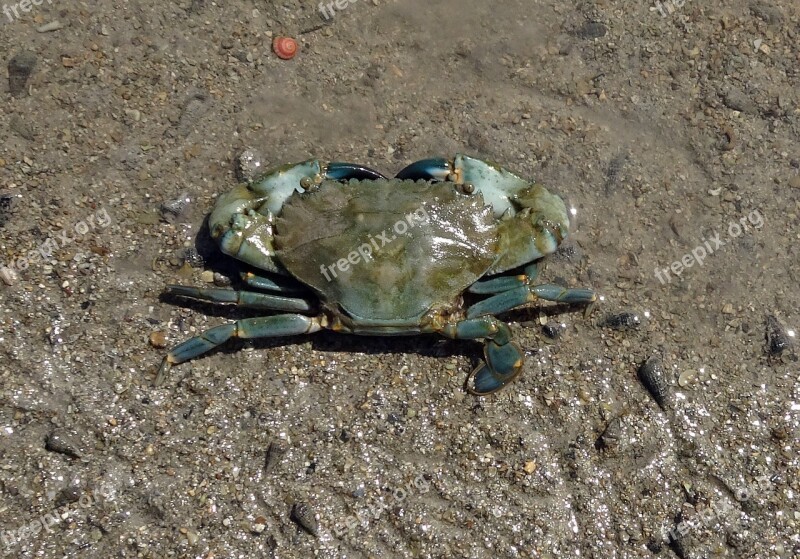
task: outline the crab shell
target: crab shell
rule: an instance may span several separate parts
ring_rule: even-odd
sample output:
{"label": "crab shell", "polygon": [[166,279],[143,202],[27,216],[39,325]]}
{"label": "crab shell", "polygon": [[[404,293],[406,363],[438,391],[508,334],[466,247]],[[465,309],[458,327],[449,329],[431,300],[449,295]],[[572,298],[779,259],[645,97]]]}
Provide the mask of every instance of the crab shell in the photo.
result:
{"label": "crab shell", "polygon": [[381,327],[414,326],[423,324],[430,313],[454,316],[461,310],[461,294],[479,278],[527,263],[553,250],[566,233],[566,212],[563,202],[540,186],[522,192],[538,206],[536,214],[529,209],[503,219],[496,218],[492,207],[475,188],[469,194],[452,182],[392,180],[353,180],[346,183],[327,181],[306,193],[294,193],[284,204],[275,222],[274,235],[275,259],[294,277],[313,289],[328,308],[353,329],[381,334]]}

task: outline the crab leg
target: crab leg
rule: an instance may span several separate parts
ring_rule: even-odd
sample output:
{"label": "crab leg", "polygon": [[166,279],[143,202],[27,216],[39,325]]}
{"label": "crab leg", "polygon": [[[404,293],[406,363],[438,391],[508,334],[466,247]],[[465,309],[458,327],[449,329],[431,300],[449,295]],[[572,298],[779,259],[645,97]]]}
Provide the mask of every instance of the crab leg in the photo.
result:
{"label": "crab leg", "polygon": [[171,366],[190,360],[207,352],[221,345],[231,338],[240,338],[245,339],[289,336],[315,332],[321,329],[319,317],[309,317],[297,314],[285,314],[263,317],[257,317],[239,320],[235,322],[218,326],[210,329],[197,336],[183,342],[167,353],[162,362],[155,380],[155,386],[162,384]]}
{"label": "crab leg", "polygon": [[503,292],[518,287],[526,282],[529,283],[538,276],[539,266],[535,262],[527,265],[524,269],[524,274],[515,276],[499,276],[483,280],[479,280],[472,284],[466,291],[478,294],[494,294]]}
{"label": "crab leg", "polygon": [[261,289],[286,294],[306,293],[308,291],[303,286],[296,282],[290,281],[279,277],[275,279],[259,275],[249,271],[242,271],[240,274],[241,279],[249,286],[257,289]]}
{"label": "crab leg", "polygon": [[302,298],[293,298],[250,291],[243,291],[219,288],[199,288],[177,285],[167,285],[164,293],[190,299],[223,304],[232,304],[243,308],[263,310],[279,310],[284,311],[307,312],[312,310],[312,304]]}
{"label": "crab leg", "polygon": [[[515,379],[522,372],[523,354],[521,349],[516,343],[511,341],[511,332],[507,325],[493,316],[484,316],[447,324],[439,331],[442,335],[455,339],[473,339],[482,338],[486,339],[484,350],[485,362],[479,364],[469,375],[466,382],[466,391],[476,395],[487,395],[500,389]],[[474,378],[474,387],[468,384]]]}
{"label": "crab leg", "polygon": [[[596,300],[596,295],[593,290],[584,288],[567,288],[554,284],[528,285],[525,275],[507,279],[518,281],[518,286],[498,293],[471,306],[467,310],[467,317],[472,318],[484,315],[495,315],[536,300],[541,299],[561,303],[590,303]],[[512,281],[506,282],[511,286]]]}
{"label": "crab leg", "polygon": [[527,278],[524,274],[520,276],[506,276],[496,277],[485,280],[478,280],[467,289],[468,292],[478,294],[493,294],[502,293],[520,287]]}

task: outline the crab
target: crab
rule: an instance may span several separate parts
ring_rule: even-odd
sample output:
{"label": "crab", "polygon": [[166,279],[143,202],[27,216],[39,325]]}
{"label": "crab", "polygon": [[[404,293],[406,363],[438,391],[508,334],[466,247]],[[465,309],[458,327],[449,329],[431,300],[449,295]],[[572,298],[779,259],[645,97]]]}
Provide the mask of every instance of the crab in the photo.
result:
{"label": "crab", "polygon": [[[155,381],[160,385],[171,367],[204,354],[233,338],[257,338],[302,335],[325,329],[349,334],[386,336],[436,334],[453,339],[484,340],[484,358],[466,377],[465,390],[481,396],[500,390],[521,374],[524,353],[512,337],[509,325],[494,316],[539,299],[568,304],[589,304],[597,298],[593,290],[534,283],[539,258],[555,251],[569,233],[569,218],[563,200],[542,186],[523,179],[501,167],[459,153],[450,160],[439,158],[416,161],[389,179],[373,169],[350,163],[322,163],[315,159],[274,168],[220,196],[208,219],[210,232],[222,251],[252,268],[240,274],[249,290],[168,285],[165,295],[280,313],[247,318],[212,328],[174,347],[164,358]],[[465,304],[465,293],[478,302]]]}

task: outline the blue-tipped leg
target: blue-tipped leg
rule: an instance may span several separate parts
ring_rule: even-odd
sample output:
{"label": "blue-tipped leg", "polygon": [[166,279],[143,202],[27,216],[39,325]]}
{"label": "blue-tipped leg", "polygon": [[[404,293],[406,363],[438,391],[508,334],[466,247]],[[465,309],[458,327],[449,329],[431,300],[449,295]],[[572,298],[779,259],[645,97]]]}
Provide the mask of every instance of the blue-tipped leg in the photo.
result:
{"label": "blue-tipped leg", "polygon": [[472,284],[468,289],[469,292],[479,294],[491,294],[502,293],[517,288],[526,284],[527,276],[501,276],[485,280],[479,280]]}
{"label": "blue-tipped leg", "polygon": [[155,381],[156,386],[161,385],[172,365],[178,364],[195,358],[221,345],[233,337],[249,339],[287,336],[304,334],[318,331],[321,327],[318,318],[294,314],[286,314],[264,317],[258,317],[239,320],[233,323],[223,325],[212,328],[195,337],[185,341],[174,348],[165,356],[159,369]]}
{"label": "blue-tipped leg", "polygon": [[511,331],[507,325],[493,316],[484,316],[477,318],[469,319],[447,324],[440,330],[441,334],[454,339],[472,339],[485,338],[484,352],[485,362],[478,365],[467,378],[464,388],[469,392],[476,395],[487,395],[500,389],[515,379],[522,371],[523,355],[520,347],[515,343],[511,341]]}
{"label": "blue-tipped leg", "polygon": [[532,263],[525,266],[523,275],[509,276],[500,276],[477,281],[468,288],[468,292],[479,294],[493,294],[511,290],[518,287],[530,284],[538,275],[538,264]]}
{"label": "blue-tipped leg", "polygon": [[493,341],[488,341],[485,346],[484,351],[485,362],[478,365],[467,378],[465,384],[465,389],[475,395],[487,395],[499,390],[517,378],[522,371],[523,355],[521,348],[514,341],[503,345],[499,345]]}
{"label": "blue-tipped leg", "polygon": [[245,308],[263,310],[274,310],[300,312],[310,312],[313,308],[312,304],[302,299],[249,291],[241,291],[219,288],[197,288],[188,286],[168,285],[165,290],[166,294],[197,300],[223,304],[231,304]]}
{"label": "blue-tipped leg", "polygon": [[407,166],[397,173],[396,178],[406,180],[419,180],[442,181],[447,180],[452,171],[452,166],[450,162],[443,158],[433,158],[417,161]]}
{"label": "blue-tipped leg", "polygon": [[327,179],[344,181],[352,179],[363,180],[369,180],[386,179],[386,177],[379,172],[367,167],[357,164],[341,162],[332,162],[327,165],[325,175]]}
{"label": "blue-tipped leg", "polygon": [[568,288],[553,284],[531,285],[532,277],[526,275],[498,277],[477,282],[469,288],[470,292],[481,294],[493,295],[473,305],[467,309],[467,318],[473,318],[485,315],[496,315],[533,301],[540,299],[561,303],[573,304],[580,303],[593,303],[596,299],[596,295],[593,290],[584,288]]}
{"label": "blue-tipped leg", "polygon": [[575,304],[582,303],[593,303],[596,299],[596,295],[593,290],[586,288],[566,288],[562,286],[551,284],[535,285],[530,288],[531,292],[538,298],[561,303]]}
{"label": "blue-tipped leg", "polygon": [[485,315],[496,315],[535,300],[537,297],[532,294],[527,286],[523,286],[499,293],[498,293],[471,306],[467,310],[467,318],[473,318]]}

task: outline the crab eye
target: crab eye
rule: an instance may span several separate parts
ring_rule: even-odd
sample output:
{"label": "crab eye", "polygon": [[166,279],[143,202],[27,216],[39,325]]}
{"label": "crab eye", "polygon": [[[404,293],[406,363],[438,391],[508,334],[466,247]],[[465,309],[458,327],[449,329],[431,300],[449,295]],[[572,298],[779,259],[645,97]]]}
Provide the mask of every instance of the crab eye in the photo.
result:
{"label": "crab eye", "polygon": [[309,190],[313,185],[313,181],[310,177],[306,176],[301,178],[300,182],[300,186],[305,190]]}
{"label": "crab eye", "polygon": [[475,192],[475,188],[474,184],[470,183],[463,183],[460,187],[461,191],[465,194],[472,194]]}

